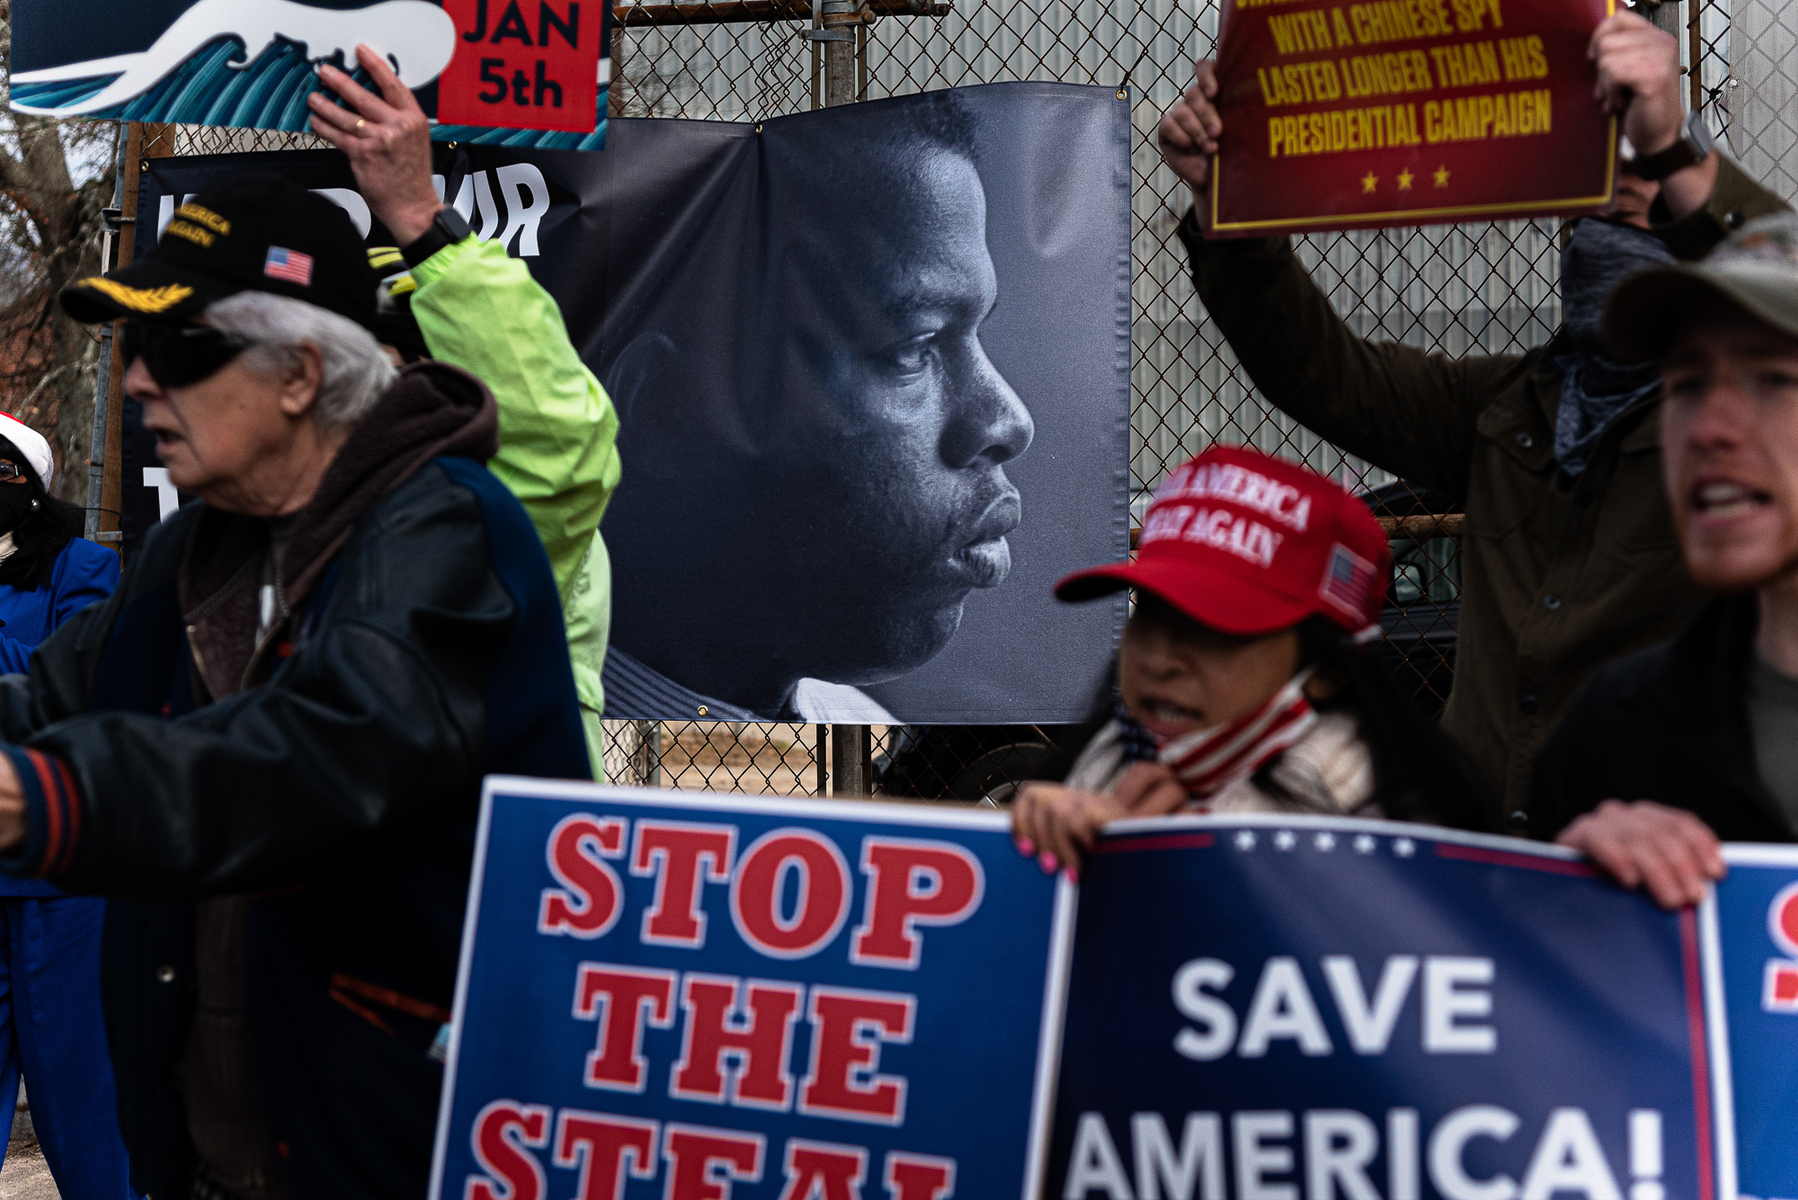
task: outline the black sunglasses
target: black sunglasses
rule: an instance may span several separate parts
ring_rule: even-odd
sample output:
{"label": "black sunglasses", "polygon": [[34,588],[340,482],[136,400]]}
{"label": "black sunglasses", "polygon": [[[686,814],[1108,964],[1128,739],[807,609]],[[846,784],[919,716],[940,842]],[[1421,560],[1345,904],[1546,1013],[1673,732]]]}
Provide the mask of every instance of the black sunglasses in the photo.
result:
{"label": "black sunglasses", "polygon": [[141,358],[153,379],[164,388],[183,387],[198,383],[218,372],[254,342],[250,339],[208,327],[164,322],[126,321],[123,348],[127,365]]}

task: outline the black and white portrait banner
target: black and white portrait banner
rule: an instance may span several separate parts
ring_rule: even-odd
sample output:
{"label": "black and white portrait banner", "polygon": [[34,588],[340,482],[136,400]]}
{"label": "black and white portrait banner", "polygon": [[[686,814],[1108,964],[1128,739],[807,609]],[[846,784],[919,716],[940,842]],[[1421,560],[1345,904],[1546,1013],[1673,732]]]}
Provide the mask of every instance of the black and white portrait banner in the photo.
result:
{"label": "black and white portrait banner", "polygon": [[[1090,713],[1123,619],[1123,598],[1062,606],[1049,593],[1061,573],[1126,555],[1130,365],[1130,102],[1113,89],[1019,82],[931,93],[749,123],[613,120],[606,154],[464,145],[437,149],[443,196],[524,261],[560,304],[574,343],[618,406],[624,477],[602,525],[613,568],[612,649],[605,668],[608,718],[944,723],[1071,722]],[[140,190],[139,227],[159,228],[185,195],[234,170],[274,169],[340,202],[375,243],[386,242],[335,151],[151,160]],[[173,501],[150,447],[126,435],[127,545]]]}

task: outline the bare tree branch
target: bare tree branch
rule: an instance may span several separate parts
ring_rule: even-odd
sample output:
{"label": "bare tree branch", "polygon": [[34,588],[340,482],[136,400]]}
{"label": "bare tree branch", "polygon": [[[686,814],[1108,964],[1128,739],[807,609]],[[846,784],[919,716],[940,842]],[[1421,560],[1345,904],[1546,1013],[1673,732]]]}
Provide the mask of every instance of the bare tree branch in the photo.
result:
{"label": "bare tree branch", "polygon": [[[98,344],[93,332],[69,320],[60,310],[56,295],[76,278],[99,271],[100,211],[110,202],[114,188],[114,167],[77,185],[70,158],[88,155],[109,141],[117,127],[111,123],[60,120],[15,112],[0,109],[0,281],[0,410],[11,412],[49,438],[60,460],[60,492],[68,499],[85,500],[85,472],[67,469],[89,458]],[[11,0],[0,0],[0,85],[9,80],[11,57]]]}

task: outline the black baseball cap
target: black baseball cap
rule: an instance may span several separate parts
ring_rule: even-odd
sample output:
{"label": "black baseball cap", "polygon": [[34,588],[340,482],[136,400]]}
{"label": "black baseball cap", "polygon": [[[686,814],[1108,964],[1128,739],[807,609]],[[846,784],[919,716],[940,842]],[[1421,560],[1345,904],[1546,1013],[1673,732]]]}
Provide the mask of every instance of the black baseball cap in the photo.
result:
{"label": "black baseball cap", "polygon": [[369,267],[361,236],[348,215],[336,204],[272,173],[249,173],[231,177],[200,191],[174,212],[159,241],[142,262],[102,275],[81,279],[61,291],[61,303],[70,316],[81,322],[101,322],[126,317],[181,321],[197,317],[210,303],[244,291],[262,291],[306,301],[372,328],[376,317],[376,278]]}

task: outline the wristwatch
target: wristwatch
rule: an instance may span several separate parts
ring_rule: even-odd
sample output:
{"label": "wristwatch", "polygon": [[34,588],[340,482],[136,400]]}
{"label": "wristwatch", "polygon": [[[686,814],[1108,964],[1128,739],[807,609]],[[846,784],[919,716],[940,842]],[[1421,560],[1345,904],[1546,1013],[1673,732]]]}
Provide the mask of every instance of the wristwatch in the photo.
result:
{"label": "wristwatch", "polygon": [[1680,138],[1667,148],[1650,155],[1636,155],[1631,166],[1632,171],[1644,180],[1657,181],[1707,158],[1713,150],[1714,141],[1698,112],[1692,112],[1682,126]]}
{"label": "wristwatch", "polygon": [[460,242],[469,236],[471,228],[468,222],[458,210],[449,205],[439,209],[426,232],[409,244],[401,248],[401,253],[409,266],[416,267],[445,247]]}

